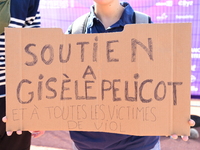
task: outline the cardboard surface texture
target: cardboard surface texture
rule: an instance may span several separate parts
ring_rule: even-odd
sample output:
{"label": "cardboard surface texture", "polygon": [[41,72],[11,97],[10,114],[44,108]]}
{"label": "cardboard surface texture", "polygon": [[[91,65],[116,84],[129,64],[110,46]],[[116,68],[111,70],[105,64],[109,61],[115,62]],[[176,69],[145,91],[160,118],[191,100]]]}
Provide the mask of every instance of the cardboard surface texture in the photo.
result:
{"label": "cardboard surface texture", "polygon": [[6,92],[7,96],[6,100],[7,130],[65,130],[88,131],[101,131],[114,133],[138,135],[170,135],[175,133],[179,135],[189,135],[190,101],[191,31],[191,24],[187,23],[175,24],[151,24],[127,25],[123,32],[94,34],[64,35],[60,29],[16,29],[6,28]]}

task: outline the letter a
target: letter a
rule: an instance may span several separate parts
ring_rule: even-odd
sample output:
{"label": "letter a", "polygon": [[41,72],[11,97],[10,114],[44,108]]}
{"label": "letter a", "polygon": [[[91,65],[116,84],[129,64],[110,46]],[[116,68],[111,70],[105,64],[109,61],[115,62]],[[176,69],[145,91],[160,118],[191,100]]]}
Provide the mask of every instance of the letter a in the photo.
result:
{"label": "letter a", "polygon": [[83,75],[84,80],[87,74],[88,75],[92,75],[95,80],[96,78],[96,77],[92,68],[90,67],[92,66],[88,66],[86,69],[85,73]]}

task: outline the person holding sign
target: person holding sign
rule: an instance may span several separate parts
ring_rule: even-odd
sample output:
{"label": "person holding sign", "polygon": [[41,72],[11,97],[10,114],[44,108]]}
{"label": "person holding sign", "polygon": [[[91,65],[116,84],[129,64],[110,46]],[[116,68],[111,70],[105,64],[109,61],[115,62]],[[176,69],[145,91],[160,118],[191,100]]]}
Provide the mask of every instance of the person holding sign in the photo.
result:
{"label": "person holding sign", "polygon": [[[36,28],[40,27],[40,18],[38,10],[39,2],[39,0],[0,0],[0,63],[0,114],[0,118],[4,117],[0,123],[0,149],[3,150],[28,150],[30,149],[31,139],[31,133],[27,131],[21,132],[20,130],[16,133],[8,132],[6,133],[5,124],[6,120],[5,115],[5,102],[6,98],[5,87],[6,82],[5,81],[5,40],[4,27],[17,28]],[[40,136],[43,132],[37,131],[39,132],[33,132],[33,136],[36,137]],[[21,134],[20,136],[17,134]]]}
{"label": "person holding sign", "polygon": [[[79,17],[68,29],[67,34],[90,33],[100,33],[115,32],[119,32],[123,31],[125,24],[146,23],[152,23],[151,18],[144,14],[134,11],[130,5],[126,2],[121,2],[118,0],[94,0],[94,4],[95,5],[91,6],[90,13],[83,16],[81,23]],[[137,136],[118,134],[102,132],[94,132],[74,131],[70,131],[70,135],[75,144],[76,147],[81,150],[88,149],[106,149],[113,150],[111,149],[130,150],[160,150],[160,145],[159,136]],[[186,135],[181,138],[186,141],[189,139]],[[194,126],[194,121],[190,119],[189,124]],[[176,135],[170,136],[175,139],[179,137]]]}

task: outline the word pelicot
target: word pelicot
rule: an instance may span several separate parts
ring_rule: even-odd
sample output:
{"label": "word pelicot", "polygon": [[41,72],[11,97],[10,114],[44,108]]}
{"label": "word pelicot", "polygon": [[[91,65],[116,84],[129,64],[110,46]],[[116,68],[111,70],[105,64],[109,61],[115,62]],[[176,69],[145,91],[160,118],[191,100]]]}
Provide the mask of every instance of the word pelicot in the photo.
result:
{"label": "word pelicot", "polygon": [[[87,80],[79,81],[77,80],[73,81],[70,79],[62,80],[62,82],[60,86],[61,88],[59,89],[60,93],[56,92],[58,91],[51,86],[54,84],[58,84],[56,78],[54,77],[49,78],[47,81],[42,81],[43,77],[44,76],[40,74],[38,84],[37,82],[38,87],[34,88],[36,84],[36,83],[33,84],[30,80],[26,79],[23,79],[19,84],[17,88],[17,98],[20,103],[25,104],[29,103],[35,99],[39,100],[43,99],[42,95],[43,95],[42,91],[47,90],[51,92],[53,94],[49,95],[45,95],[46,100],[47,99],[51,99],[70,100],[98,100],[96,99],[106,100],[106,93],[109,93],[109,95],[112,95],[112,100],[116,102],[124,100],[132,102],[136,102],[139,100],[144,103],[149,103],[154,99],[158,101],[161,101],[165,99],[167,92],[167,86],[172,86],[173,89],[171,94],[173,95],[173,104],[177,106],[177,87],[178,85],[182,85],[182,82],[169,82],[165,83],[164,81],[160,81],[155,87],[152,86],[153,80],[154,79],[147,79],[140,83],[137,81],[125,81],[123,82],[119,79],[113,79],[112,81],[108,80],[105,79],[101,80],[100,91],[101,89],[101,97],[97,97],[97,95],[89,95],[90,91],[97,91],[98,86],[95,80]],[[22,88],[26,88],[28,86],[32,86],[34,90],[29,92],[30,98],[25,100],[20,97]],[[154,96],[153,98],[144,98],[142,93],[145,93],[145,90],[152,91]],[[79,84],[83,84],[84,89],[80,90],[83,91],[84,95],[79,95]],[[65,96],[69,90],[73,90],[75,94],[71,95]],[[122,92],[124,93],[124,97],[118,97],[118,92]],[[159,89],[163,89],[162,95],[158,94]],[[145,88],[145,86],[151,87],[149,89]],[[134,90],[128,90],[130,89],[128,88],[133,89],[134,86]],[[138,77],[138,74],[134,75]],[[134,96],[129,96],[132,95]]]}

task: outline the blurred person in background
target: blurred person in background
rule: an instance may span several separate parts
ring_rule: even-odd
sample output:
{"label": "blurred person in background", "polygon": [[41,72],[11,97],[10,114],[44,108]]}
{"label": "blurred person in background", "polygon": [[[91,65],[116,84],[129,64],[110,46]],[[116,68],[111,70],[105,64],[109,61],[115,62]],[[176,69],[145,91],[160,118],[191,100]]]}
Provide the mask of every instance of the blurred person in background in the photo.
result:
{"label": "blurred person in background", "polygon": [[[0,118],[4,118],[0,122],[0,150],[28,150],[30,149],[31,141],[31,133],[28,131],[20,131],[12,133],[10,130],[10,132],[6,132],[6,127],[4,122],[6,122],[5,111],[6,105],[5,107],[6,96],[5,85],[6,87],[5,70],[5,50],[6,52],[5,45],[5,38],[4,29],[5,27],[14,28],[39,28],[40,26],[40,17],[38,9],[39,4],[40,0],[0,0]],[[38,137],[43,134],[43,131],[34,131],[32,135],[34,136],[32,137]],[[14,79],[14,74],[13,77]]]}

